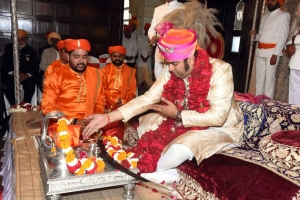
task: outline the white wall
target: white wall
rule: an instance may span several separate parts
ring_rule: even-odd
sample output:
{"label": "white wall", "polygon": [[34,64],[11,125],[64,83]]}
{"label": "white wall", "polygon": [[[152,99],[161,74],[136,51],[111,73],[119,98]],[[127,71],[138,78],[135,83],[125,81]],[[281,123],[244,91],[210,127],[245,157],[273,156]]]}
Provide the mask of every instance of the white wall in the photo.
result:
{"label": "white wall", "polygon": [[165,3],[167,1],[163,0],[130,0],[130,12],[132,16],[136,16],[138,19],[139,23],[137,29],[137,30],[139,33],[143,33],[144,32],[143,28],[146,23],[151,23],[153,15],[154,9],[156,7]]}

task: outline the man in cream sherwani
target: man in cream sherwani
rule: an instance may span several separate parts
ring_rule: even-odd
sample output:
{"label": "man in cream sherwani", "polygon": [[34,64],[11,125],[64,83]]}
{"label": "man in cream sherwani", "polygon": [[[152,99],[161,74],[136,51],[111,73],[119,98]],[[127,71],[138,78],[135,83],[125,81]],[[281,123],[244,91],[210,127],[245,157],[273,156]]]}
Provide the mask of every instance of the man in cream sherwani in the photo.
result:
{"label": "man in cream sherwani", "polygon": [[[262,21],[260,25],[259,32],[256,36],[256,40],[258,41],[258,47],[256,51],[256,95],[263,94],[273,99],[275,87],[275,83],[276,79],[275,76],[280,57],[285,46],[288,36],[289,32],[290,14],[280,9],[285,0],[266,0],[267,5],[269,12],[263,16]],[[254,35],[256,30],[251,30],[249,35]]]}
{"label": "man in cream sherwani", "polygon": [[[221,60],[209,58],[208,54],[202,49],[198,49],[196,31],[184,29],[170,29],[167,34],[159,39],[158,44],[158,48],[165,58],[166,66],[162,74],[149,90],[145,94],[134,99],[116,110],[106,114],[100,114],[88,116],[86,120],[91,120],[82,133],[85,140],[97,129],[101,128],[112,122],[119,120],[127,121],[133,117],[150,109],[156,111],[156,113],[151,113],[144,116],[139,119],[138,133],[140,137],[138,145],[132,148],[135,154],[134,150],[143,151],[139,156],[138,167],[143,177],[151,181],[158,183],[164,182],[167,183],[179,182],[179,177],[176,167],[186,160],[190,160],[195,157],[198,164],[204,159],[209,157],[221,150],[225,146],[234,144],[238,145],[241,141],[244,128],[243,121],[243,115],[234,98],[234,88],[232,70],[231,65]],[[157,154],[157,162],[153,163],[153,159],[145,159],[143,155],[147,154],[151,157],[152,153]],[[166,127],[162,124],[170,122],[171,127],[165,131]],[[141,161],[146,164],[144,168],[140,167]],[[169,140],[175,134],[179,136]],[[152,171],[146,172],[152,166]],[[178,95],[182,91],[185,95]],[[153,133],[158,135],[153,137]],[[161,151],[156,151],[162,147]],[[158,138],[153,140],[150,138]],[[143,150],[143,146],[147,147]]]}
{"label": "man in cream sherwani", "polygon": [[298,31],[298,29],[296,33],[292,38],[292,39],[288,41],[286,48],[288,52],[288,53],[292,55],[289,62],[290,71],[289,82],[289,102],[290,104],[294,104],[298,106],[300,106],[300,36]]}
{"label": "man in cream sherwani", "polygon": [[[176,0],[166,0],[166,3],[162,5],[155,8],[150,28],[149,27],[148,35],[150,40],[152,44],[155,44],[161,36],[159,35],[157,35],[157,33],[154,28],[155,28],[156,25],[159,24],[165,15],[171,12],[175,9],[180,8],[182,5],[182,3],[181,3]],[[158,79],[161,74],[162,74],[164,66],[163,62],[164,62],[162,55],[159,53],[158,48],[156,48],[154,60],[155,60],[154,70],[155,78]]]}

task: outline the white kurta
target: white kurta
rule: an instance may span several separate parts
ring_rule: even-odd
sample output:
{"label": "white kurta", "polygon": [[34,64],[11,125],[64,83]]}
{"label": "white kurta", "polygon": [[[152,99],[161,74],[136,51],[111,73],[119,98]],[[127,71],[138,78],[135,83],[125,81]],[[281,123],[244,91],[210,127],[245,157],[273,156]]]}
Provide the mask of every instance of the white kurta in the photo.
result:
{"label": "white kurta", "polygon": [[[290,59],[289,64],[290,69],[289,86],[289,102],[290,104],[294,104],[300,106],[300,35],[298,34],[295,38],[294,43],[295,49],[296,47],[296,52],[294,53]],[[290,40],[286,43],[288,44],[292,44],[292,40]],[[294,35],[296,35],[298,31],[299,30],[297,30]]]}
{"label": "white kurta", "polygon": [[[268,13],[264,16],[260,25],[259,33],[256,36],[256,38],[260,43],[275,44],[275,48],[261,49],[257,48],[256,53],[257,58],[256,61],[256,95],[263,94],[271,98],[273,98],[275,88],[275,84],[276,78],[275,76],[277,67],[279,62],[280,56],[282,56],[282,50],[284,49],[288,36],[289,32],[290,14],[279,9]],[[277,55],[277,60],[275,65],[270,65],[270,59],[273,55]]]}
{"label": "white kurta", "polygon": [[290,18],[290,14],[286,12],[281,10],[278,7],[278,9],[272,12],[270,12],[263,16],[260,26],[258,34],[256,36],[256,40],[262,43],[265,43],[276,44],[275,48],[267,49],[257,49],[256,54],[257,56],[264,57],[272,57],[272,55],[282,56],[282,51],[285,47],[285,44],[288,38],[289,30]]}
{"label": "white kurta", "polygon": [[[182,116],[182,122],[185,127],[198,126],[202,127],[206,126],[210,127],[206,130],[197,130],[189,131],[172,141],[164,150],[164,152],[173,144],[183,144],[191,149],[199,163],[204,159],[212,155],[222,149],[223,147],[233,143],[238,144],[241,142],[244,128],[243,121],[243,114],[239,107],[235,102],[233,94],[234,90],[232,72],[231,66],[223,61],[216,59],[211,59],[210,61],[213,65],[211,80],[210,82],[211,86],[207,98],[210,102],[210,108],[207,112],[201,113],[191,110],[183,110],[181,114]],[[167,68],[166,68],[161,76],[145,94],[134,99],[118,109],[122,114],[126,122],[131,118],[148,110],[151,105],[160,101],[162,96],[163,88],[170,78],[170,74]],[[140,123],[138,129],[139,136],[148,131],[157,129],[165,118],[156,113],[151,113],[140,118]]]}
{"label": "white kurta", "polygon": [[134,63],[135,61],[135,57],[137,54],[137,45],[136,38],[130,37],[132,38],[128,39],[124,37],[123,36],[122,44],[126,49],[126,56],[133,56],[134,58],[130,60],[127,60],[127,63]]}

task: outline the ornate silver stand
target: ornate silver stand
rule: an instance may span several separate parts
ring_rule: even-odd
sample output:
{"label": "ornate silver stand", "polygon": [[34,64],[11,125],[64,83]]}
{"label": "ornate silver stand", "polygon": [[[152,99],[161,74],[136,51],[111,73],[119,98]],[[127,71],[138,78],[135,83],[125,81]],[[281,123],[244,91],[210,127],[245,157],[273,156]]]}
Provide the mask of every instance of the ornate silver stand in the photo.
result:
{"label": "ornate silver stand", "polygon": [[[61,196],[60,194],[93,189],[100,188],[104,188],[114,186],[119,186],[124,185],[124,190],[123,198],[126,200],[133,200],[134,196],[135,183],[139,181],[130,176],[125,173],[118,171],[106,163],[105,171],[100,173],[80,175],[75,175],[68,172],[63,173],[59,172],[56,172],[48,166],[47,159],[44,154],[42,148],[39,148],[39,163],[41,171],[41,176],[43,183],[45,194],[48,200],[59,200]],[[133,172],[137,173],[137,170],[133,170]]]}

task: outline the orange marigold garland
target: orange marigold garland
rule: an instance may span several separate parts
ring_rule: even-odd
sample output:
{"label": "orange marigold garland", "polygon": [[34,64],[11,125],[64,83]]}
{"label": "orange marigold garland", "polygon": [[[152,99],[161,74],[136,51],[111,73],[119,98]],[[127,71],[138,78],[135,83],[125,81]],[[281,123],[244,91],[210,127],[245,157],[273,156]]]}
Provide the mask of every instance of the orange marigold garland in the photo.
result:
{"label": "orange marigold garland", "polygon": [[86,154],[80,154],[80,158],[78,159],[75,154],[73,149],[70,144],[70,135],[68,132],[68,127],[69,121],[64,118],[60,118],[57,123],[58,125],[57,130],[59,134],[60,144],[61,149],[62,148],[63,152],[65,155],[66,164],[69,171],[70,172],[79,175],[86,173],[87,174],[92,174],[92,173],[104,171],[105,165],[104,161],[100,158],[90,157],[92,158],[87,158]]}
{"label": "orange marigold garland", "polygon": [[138,159],[133,152],[131,152],[125,153],[127,152],[123,150],[122,145],[122,141],[117,138],[116,136],[112,137],[110,136],[108,136],[103,138],[103,142],[105,146],[106,152],[112,157],[119,163],[125,167],[131,169],[135,169],[137,166]]}

